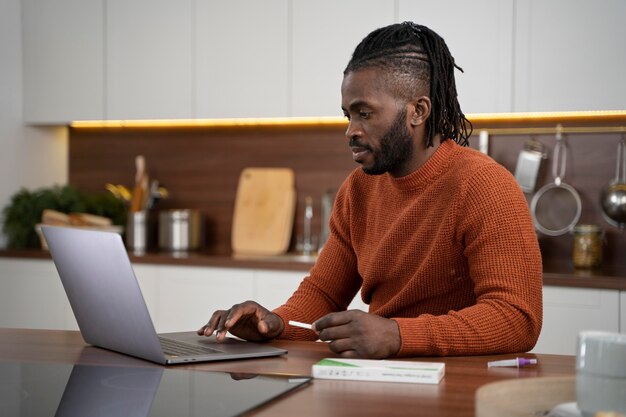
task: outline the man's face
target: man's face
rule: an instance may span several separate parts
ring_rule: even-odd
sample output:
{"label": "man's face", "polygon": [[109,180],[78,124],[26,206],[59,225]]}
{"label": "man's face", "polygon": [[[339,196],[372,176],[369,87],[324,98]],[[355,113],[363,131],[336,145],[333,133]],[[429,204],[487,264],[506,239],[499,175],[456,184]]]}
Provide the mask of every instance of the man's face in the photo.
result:
{"label": "man's face", "polygon": [[364,172],[373,175],[378,175],[388,172],[392,175],[398,177],[403,176],[411,172],[410,162],[414,153],[414,145],[413,138],[407,126],[406,114],[406,106],[399,100],[386,91],[378,69],[367,68],[346,74],[342,84],[342,108],[345,115],[349,120],[349,125],[346,133],[354,161],[362,165]]}

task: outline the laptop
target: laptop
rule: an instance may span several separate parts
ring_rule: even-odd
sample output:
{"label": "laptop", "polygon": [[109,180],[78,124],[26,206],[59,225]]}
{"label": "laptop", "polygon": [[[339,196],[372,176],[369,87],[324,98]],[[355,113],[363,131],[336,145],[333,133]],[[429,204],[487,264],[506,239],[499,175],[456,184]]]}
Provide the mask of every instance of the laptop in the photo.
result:
{"label": "laptop", "polygon": [[157,334],[150,316],[121,236],[117,233],[111,232],[53,226],[42,226],[42,230],[84,340],[88,344],[162,364],[173,364],[276,356],[286,354],[287,350],[232,338],[218,343],[214,337],[199,336],[194,332]]}

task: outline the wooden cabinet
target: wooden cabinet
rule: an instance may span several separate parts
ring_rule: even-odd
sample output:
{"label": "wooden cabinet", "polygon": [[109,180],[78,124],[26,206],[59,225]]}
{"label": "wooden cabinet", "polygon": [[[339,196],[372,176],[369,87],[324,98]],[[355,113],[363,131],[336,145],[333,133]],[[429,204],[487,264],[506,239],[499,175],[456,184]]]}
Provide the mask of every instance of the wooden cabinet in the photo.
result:
{"label": "wooden cabinet", "polygon": [[104,35],[103,18],[104,0],[71,0],[49,1],[23,0],[22,4],[23,64],[23,118],[26,123],[64,124],[71,120],[80,119],[103,119],[104,101]]}
{"label": "wooden cabinet", "polygon": [[516,1],[516,34],[514,46],[515,58],[513,72],[514,98],[513,111],[623,110],[626,106],[626,85],[623,81],[626,64],[626,52],[623,44],[626,37],[626,26],[623,22],[626,11],[626,2],[617,0],[587,1],[572,2],[567,0],[544,1],[540,0]]}
{"label": "wooden cabinet", "polygon": [[290,116],[342,116],[340,89],[344,70],[356,45],[373,29],[384,26],[394,21],[394,3],[387,0],[344,0],[339,2],[331,0],[321,0],[316,2],[292,1],[293,12],[292,23],[292,68],[293,78],[291,88],[291,97],[292,107]]}
{"label": "wooden cabinet", "polygon": [[193,13],[192,0],[106,0],[106,100],[105,119],[133,119],[192,118],[193,70]]}
{"label": "wooden cabinet", "polygon": [[575,354],[578,332],[585,330],[598,330],[614,332],[620,332],[620,297],[624,300],[624,295],[617,290],[578,288],[571,288],[544,286],[543,290],[544,304],[544,317],[543,326],[539,340],[532,352],[539,353],[562,354]]}
{"label": "wooden cabinet", "polygon": [[423,3],[407,0],[399,0],[399,21],[412,21],[426,26],[438,33],[444,39],[456,62],[465,72],[455,71],[458,95],[462,110],[466,113],[512,112],[511,101],[513,93],[511,86],[513,77],[512,66],[514,59],[514,50],[512,46],[514,38],[514,27],[513,0],[480,0],[469,3],[458,0],[434,2],[425,7]]}

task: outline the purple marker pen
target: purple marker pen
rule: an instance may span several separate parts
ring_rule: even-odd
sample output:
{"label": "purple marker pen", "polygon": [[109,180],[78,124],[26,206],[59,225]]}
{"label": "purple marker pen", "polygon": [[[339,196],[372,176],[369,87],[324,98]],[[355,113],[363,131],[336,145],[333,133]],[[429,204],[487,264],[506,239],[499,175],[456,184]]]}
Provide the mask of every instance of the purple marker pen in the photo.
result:
{"label": "purple marker pen", "polygon": [[514,359],[488,362],[488,367],[515,367],[519,368],[524,366],[537,364],[537,359],[519,358]]}

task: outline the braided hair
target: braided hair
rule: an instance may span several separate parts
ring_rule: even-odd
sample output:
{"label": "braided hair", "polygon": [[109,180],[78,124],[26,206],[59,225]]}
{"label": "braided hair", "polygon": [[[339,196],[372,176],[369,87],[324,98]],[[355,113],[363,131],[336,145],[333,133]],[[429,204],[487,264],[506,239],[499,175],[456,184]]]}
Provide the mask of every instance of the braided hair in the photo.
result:
{"label": "braided hair", "polygon": [[388,87],[399,97],[408,101],[414,98],[417,91],[427,90],[432,102],[431,116],[427,122],[426,146],[433,146],[433,139],[436,134],[441,134],[441,141],[451,139],[466,147],[472,131],[472,125],[462,112],[458,101],[454,73],[454,68],[464,71],[455,62],[444,40],[436,33],[427,27],[410,22],[404,22],[377,29],[366,36],[356,48],[344,72],[344,76],[360,69],[374,67],[386,70],[385,81]]}

